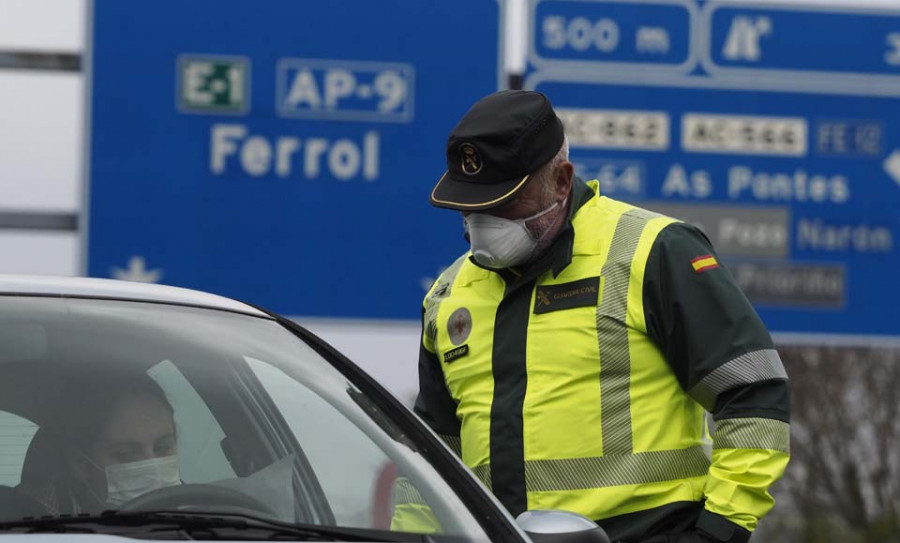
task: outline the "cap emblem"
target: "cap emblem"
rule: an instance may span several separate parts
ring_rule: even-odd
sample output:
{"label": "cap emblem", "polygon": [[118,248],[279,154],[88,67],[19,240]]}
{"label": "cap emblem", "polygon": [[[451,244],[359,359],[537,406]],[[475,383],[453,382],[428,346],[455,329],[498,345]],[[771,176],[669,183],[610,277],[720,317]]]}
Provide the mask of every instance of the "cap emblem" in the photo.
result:
{"label": "cap emblem", "polygon": [[467,143],[460,144],[461,168],[466,175],[475,175],[481,171],[483,164],[481,157],[474,145]]}

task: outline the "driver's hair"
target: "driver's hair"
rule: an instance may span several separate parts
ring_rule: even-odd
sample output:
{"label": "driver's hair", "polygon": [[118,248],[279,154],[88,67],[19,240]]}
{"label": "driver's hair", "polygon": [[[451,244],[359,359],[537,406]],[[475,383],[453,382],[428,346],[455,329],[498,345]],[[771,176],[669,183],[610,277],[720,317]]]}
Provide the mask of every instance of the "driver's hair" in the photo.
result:
{"label": "driver's hair", "polygon": [[62,404],[68,412],[61,417],[57,433],[63,437],[67,446],[83,453],[88,453],[92,445],[97,441],[104,426],[121,404],[126,399],[147,396],[158,400],[172,416],[174,411],[165,393],[158,383],[144,372],[136,371],[125,372],[119,371],[110,373],[108,366],[101,373],[93,373],[92,378],[77,378],[68,388],[68,401]]}

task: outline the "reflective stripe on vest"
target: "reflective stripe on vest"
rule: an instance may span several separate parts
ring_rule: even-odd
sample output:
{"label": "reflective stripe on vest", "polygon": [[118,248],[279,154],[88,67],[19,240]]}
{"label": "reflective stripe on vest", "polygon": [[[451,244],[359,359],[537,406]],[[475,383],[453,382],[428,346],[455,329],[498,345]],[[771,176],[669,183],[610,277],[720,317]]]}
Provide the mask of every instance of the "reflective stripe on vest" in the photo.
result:
{"label": "reflective stripe on vest", "polygon": [[633,209],[621,215],[614,232],[607,259],[601,273],[603,292],[602,301],[597,311],[597,331],[601,368],[600,382],[601,386],[601,406],[603,445],[604,456],[629,454],[633,451],[632,428],[630,411],[630,360],[628,330],[626,324],[627,303],[632,261],[643,229],[649,220],[660,215],[638,209]]}
{"label": "reflective stripe on vest", "polygon": [[576,490],[638,484],[691,478],[706,474],[710,464],[708,457],[700,446],[685,449],[665,451],[654,451],[632,454],[612,455],[589,458],[526,461],[526,473],[528,492]]}

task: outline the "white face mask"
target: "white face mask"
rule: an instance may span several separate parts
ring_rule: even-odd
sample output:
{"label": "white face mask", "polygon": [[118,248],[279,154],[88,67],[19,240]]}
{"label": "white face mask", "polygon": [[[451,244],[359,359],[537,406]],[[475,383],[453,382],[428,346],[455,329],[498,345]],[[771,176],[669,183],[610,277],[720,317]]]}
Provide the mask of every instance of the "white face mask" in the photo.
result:
{"label": "white face mask", "polygon": [[107,481],[107,502],[116,506],[121,505],[148,492],[160,488],[174,486],[181,483],[178,460],[178,455],[168,456],[121,464],[108,465],[104,469]]}
{"label": "white face mask", "polygon": [[549,231],[549,226],[537,237],[533,236],[526,226],[527,222],[538,218],[548,213],[560,205],[558,201],[551,206],[529,217],[513,220],[501,218],[486,214],[473,213],[466,217],[465,221],[470,240],[473,257],[480,264],[491,268],[500,269],[506,268],[524,263],[531,257],[540,240]]}

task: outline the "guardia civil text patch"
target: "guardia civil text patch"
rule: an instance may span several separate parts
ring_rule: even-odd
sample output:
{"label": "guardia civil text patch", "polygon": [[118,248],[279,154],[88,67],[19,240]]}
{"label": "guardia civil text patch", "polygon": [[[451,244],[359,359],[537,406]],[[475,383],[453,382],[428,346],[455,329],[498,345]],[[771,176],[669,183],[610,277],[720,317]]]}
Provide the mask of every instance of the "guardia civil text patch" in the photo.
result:
{"label": "guardia civil text patch", "polygon": [[556,285],[542,286],[537,287],[535,298],[534,313],[539,314],[565,309],[588,306],[596,306],[599,298],[600,284],[600,276],[583,279],[578,281]]}

